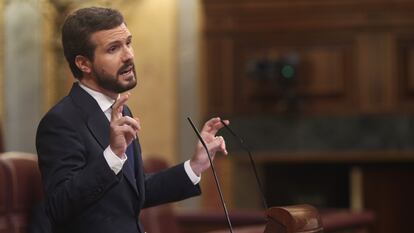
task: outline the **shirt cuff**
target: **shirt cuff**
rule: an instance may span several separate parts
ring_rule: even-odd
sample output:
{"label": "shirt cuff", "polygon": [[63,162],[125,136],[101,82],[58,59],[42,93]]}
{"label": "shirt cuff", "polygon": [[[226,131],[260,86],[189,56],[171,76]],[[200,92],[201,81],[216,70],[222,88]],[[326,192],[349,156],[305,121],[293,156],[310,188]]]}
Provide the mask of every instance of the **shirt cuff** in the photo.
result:
{"label": "shirt cuff", "polygon": [[199,183],[201,179],[201,176],[197,176],[192,169],[190,165],[190,160],[188,160],[184,162],[184,167],[185,171],[187,174],[189,178],[192,182],[195,185]]}
{"label": "shirt cuff", "polygon": [[127,159],[127,157],[125,153],[122,155],[122,158],[118,157],[112,150],[109,145],[104,151],[103,154],[106,161],[112,171],[116,174],[118,174],[121,170],[123,166],[123,165]]}

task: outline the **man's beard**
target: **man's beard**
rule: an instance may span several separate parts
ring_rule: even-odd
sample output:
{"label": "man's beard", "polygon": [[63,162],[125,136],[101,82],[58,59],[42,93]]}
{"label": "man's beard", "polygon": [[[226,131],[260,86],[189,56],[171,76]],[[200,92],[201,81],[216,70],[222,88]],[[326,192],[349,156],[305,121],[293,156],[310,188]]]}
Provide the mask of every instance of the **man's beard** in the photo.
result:
{"label": "man's beard", "polygon": [[[122,66],[118,71],[116,75],[116,76],[111,75],[104,72],[99,72],[93,65],[93,69],[92,71],[94,75],[99,86],[105,89],[115,93],[122,93],[129,90],[133,88],[137,85],[137,80],[136,76],[135,67],[133,63],[129,63]],[[132,70],[134,77],[133,79],[129,81],[126,85],[122,85],[122,83],[118,82],[120,73],[127,67],[129,66],[131,65],[133,66]]]}

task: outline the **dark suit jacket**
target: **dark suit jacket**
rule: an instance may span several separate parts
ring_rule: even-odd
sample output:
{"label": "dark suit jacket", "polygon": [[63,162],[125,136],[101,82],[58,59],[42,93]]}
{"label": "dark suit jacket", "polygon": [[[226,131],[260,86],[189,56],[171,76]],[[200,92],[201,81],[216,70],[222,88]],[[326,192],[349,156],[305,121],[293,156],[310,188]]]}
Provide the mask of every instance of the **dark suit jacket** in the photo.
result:
{"label": "dark suit jacket", "polygon": [[103,151],[109,144],[109,122],[95,100],[76,83],[72,87],[69,95],[64,98],[46,114],[39,124],[36,139],[36,144],[39,157],[39,164],[46,195],[45,208],[55,232],[89,233],[93,232],[100,233],[131,233],[144,232],[140,228],[138,217],[141,209],[147,207],[168,202],[176,201],[200,194],[199,185],[193,185],[185,172],[183,163],[162,172],[150,175],[144,174],[142,166],[141,149],[138,140],[133,141],[135,164],[135,178],[122,171],[117,175],[110,169],[103,155]]}

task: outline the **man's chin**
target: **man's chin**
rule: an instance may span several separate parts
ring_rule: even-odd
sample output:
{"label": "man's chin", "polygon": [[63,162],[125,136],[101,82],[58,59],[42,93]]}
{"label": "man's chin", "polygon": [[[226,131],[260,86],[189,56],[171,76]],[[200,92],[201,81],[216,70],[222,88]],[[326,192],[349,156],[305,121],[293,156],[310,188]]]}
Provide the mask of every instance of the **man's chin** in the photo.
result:
{"label": "man's chin", "polygon": [[137,84],[137,82],[135,78],[132,79],[128,82],[122,85],[119,85],[118,92],[121,93],[122,93],[129,90],[133,89]]}
{"label": "man's chin", "polygon": [[123,75],[118,75],[118,80],[124,82],[129,82],[136,81],[136,78],[134,74],[131,74],[127,76]]}

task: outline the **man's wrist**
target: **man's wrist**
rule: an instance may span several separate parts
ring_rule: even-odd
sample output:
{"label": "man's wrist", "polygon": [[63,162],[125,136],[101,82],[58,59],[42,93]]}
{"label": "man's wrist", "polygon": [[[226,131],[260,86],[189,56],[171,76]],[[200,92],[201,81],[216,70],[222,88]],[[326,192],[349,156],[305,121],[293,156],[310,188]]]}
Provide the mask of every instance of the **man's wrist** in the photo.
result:
{"label": "man's wrist", "polygon": [[201,179],[201,174],[200,172],[198,176],[197,174],[192,167],[190,163],[191,163],[191,160],[186,160],[188,161],[184,162],[184,168],[189,178],[192,182],[195,185],[199,183]]}
{"label": "man's wrist", "polygon": [[103,151],[104,157],[109,166],[114,173],[117,174],[119,173],[123,166],[123,165],[127,159],[126,155],[124,154],[120,157],[116,155],[110,147],[109,145],[104,151],[104,153]]}
{"label": "man's wrist", "polygon": [[123,153],[113,149],[110,144],[108,147],[108,148],[111,152],[114,156],[115,155],[121,159],[123,159],[125,154],[126,153]]}
{"label": "man's wrist", "polygon": [[199,164],[195,162],[191,159],[192,160],[187,160],[189,161],[189,165],[194,173],[198,176],[200,176],[203,170],[202,169],[200,165],[199,167]]}

